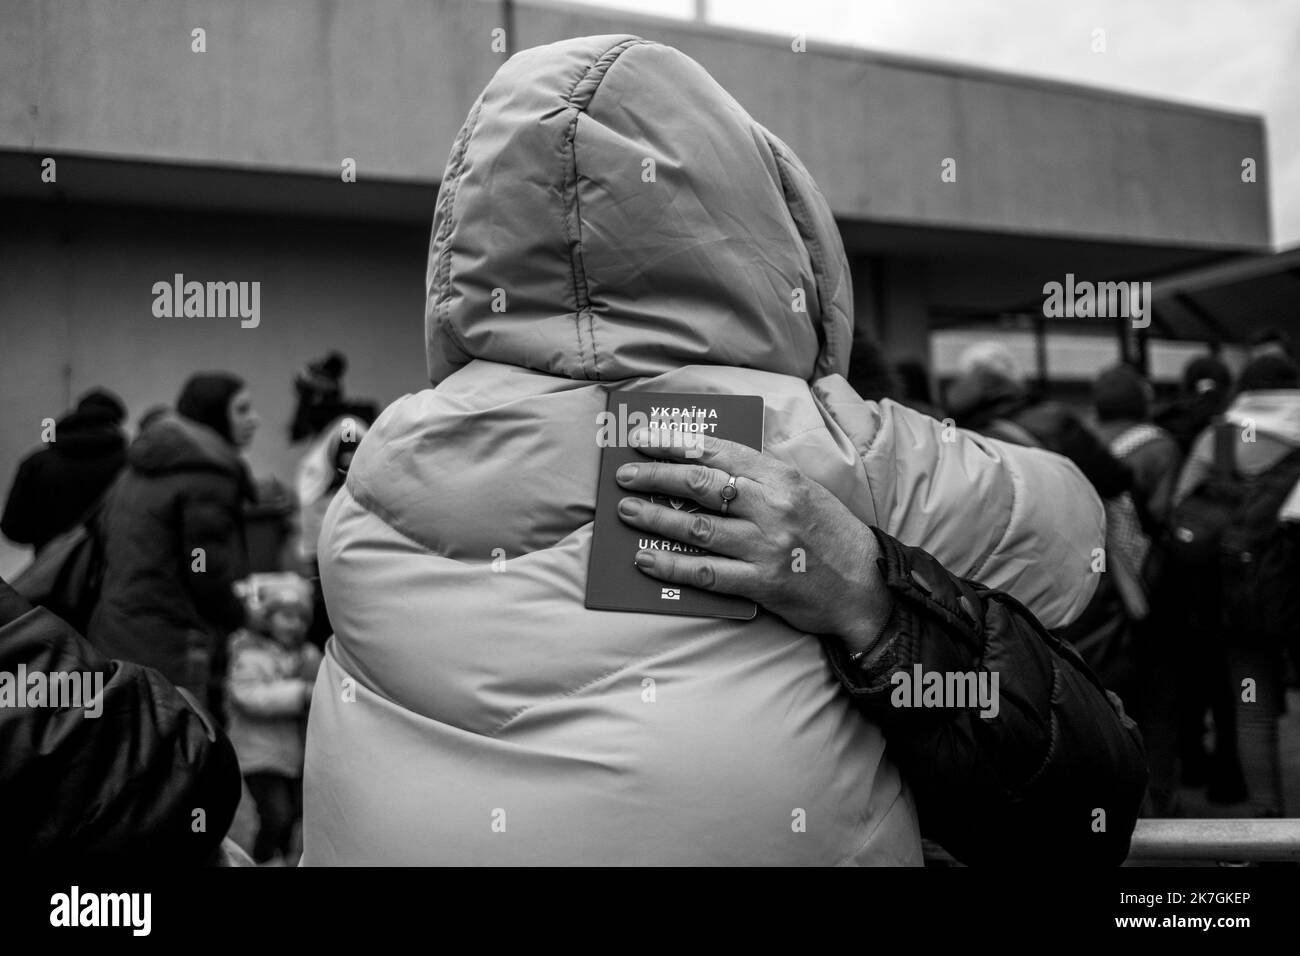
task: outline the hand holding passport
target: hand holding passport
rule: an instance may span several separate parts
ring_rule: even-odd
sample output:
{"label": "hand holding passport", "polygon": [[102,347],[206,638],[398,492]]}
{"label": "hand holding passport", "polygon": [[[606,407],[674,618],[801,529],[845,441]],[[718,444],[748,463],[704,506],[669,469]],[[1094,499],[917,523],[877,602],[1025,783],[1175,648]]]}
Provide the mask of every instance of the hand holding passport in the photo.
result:
{"label": "hand holding passport", "polygon": [[[633,563],[638,550],[661,550],[679,553],[703,553],[689,544],[639,531],[623,522],[616,511],[620,500],[629,494],[614,478],[620,465],[646,460],[626,439],[638,427],[649,427],[652,441],[667,445],[685,434],[708,435],[762,450],[764,405],[760,396],[662,393],[611,391],[598,440],[603,444],[585,604],[587,608],[729,618],[747,620],[754,617],[757,609],[754,601],[678,584],[669,586],[642,573]],[[648,494],[646,500],[679,510],[717,512],[722,500],[706,502]]]}
{"label": "hand holding passport", "polygon": [[[586,601],[588,608],[750,619],[756,614],[756,602],[801,632],[838,637],[851,652],[864,651],[876,643],[891,614],[892,602],[879,565],[879,546],[874,531],[829,490],[793,466],[761,451],[763,402],[758,397],[615,393],[602,419],[602,461]],[[721,516],[722,492],[730,478],[738,479],[739,496]],[[709,491],[685,498],[697,479],[696,464],[703,465]],[[706,447],[673,439],[682,433],[718,438]],[[713,541],[714,552],[701,551],[692,541]],[[712,583],[692,588],[703,572]],[[693,515],[720,515],[697,523]],[[634,448],[628,440],[644,429]]]}

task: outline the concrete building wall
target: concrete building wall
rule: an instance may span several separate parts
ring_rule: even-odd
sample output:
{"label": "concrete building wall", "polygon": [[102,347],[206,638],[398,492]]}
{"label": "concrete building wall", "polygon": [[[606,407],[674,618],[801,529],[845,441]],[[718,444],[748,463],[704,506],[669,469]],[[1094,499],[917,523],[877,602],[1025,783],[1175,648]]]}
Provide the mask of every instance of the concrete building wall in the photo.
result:
{"label": "concrete building wall", "polygon": [[[518,49],[574,35],[635,32],[673,44],[699,60],[757,118],[800,153],[839,216],[848,219],[1226,247],[1258,247],[1269,239],[1265,189],[1240,182],[1242,158],[1265,159],[1260,118],[1185,107],[1099,91],[818,45],[793,53],[790,40],[583,8],[518,4],[513,39]],[[503,25],[500,5],[479,0],[229,0],[219,4],[197,0],[0,0],[0,149],[90,153],[307,172],[336,177],[343,157],[356,158],[361,176],[429,181],[440,176],[453,137],[474,98],[505,56],[492,50],[492,30]],[[940,182],[940,163],[955,158],[957,182]],[[207,53],[191,52],[193,28],[206,30]]]}

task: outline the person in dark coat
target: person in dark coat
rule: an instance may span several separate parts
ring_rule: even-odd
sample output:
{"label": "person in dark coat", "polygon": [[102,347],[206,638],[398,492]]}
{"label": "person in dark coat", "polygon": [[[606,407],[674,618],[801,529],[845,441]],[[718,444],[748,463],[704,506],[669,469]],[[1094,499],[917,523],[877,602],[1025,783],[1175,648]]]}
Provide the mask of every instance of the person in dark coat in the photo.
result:
{"label": "person in dark coat", "polygon": [[166,413],[144,430],[127,450],[127,471],[108,497],[102,517],[105,563],[101,596],[89,623],[89,638],[106,655],[155,668],[169,680],[215,706],[219,701],[221,650],[229,633],[244,624],[244,606],[232,587],[247,571],[242,512],[244,500],[253,498],[252,484],[239,450],[250,442],[259,422],[242,380],[227,373],[204,373],[191,378],[182,391],[174,413]]}
{"label": "person in dark coat", "polygon": [[1127,464],[1134,476],[1133,495],[1141,506],[1149,523],[1148,533],[1155,534],[1167,517],[1182,458],[1178,442],[1166,430],[1151,422],[1152,385],[1131,365],[1120,364],[1102,371],[1094,382],[1093,401],[1096,419],[1095,432],[1114,456]]}
{"label": "person in dark coat", "polygon": [[[44,608],[33,607],[0,579],[0,675],[25,674],[29,696],[40,673],[52,689],[54,675],[78,677],[81,700],[69,689],[37,706],[0,706],[0,859],[17,865],[64,866],[78,864],[166,866],[212,864],[240,800],[240,773],[233,746],[196,703],[151,669],[104,657],[67,623]],[[87,699],[83,688],[88,684],[95,699]],[[0,702],[7,689],[0,683]]]}
{"label": "person in dark coat", "polygon": [[[1295,815],[1285,813],[1276,721],[1285,710],[1285,652],[1290,642],[1293,659],[1299,659],[1294,604],[1278,603],[1281,596],[1295,593],[1295,544],[1255,556],[1248,586],[1228,584],[1222,566],[1213,570],[1214,580],[1194,580],[1195,569],[1181,569],[1184,615],[1179,636],[1190,674],[1181,720],[1192,780],[1208,777],[1207,797],[1220,804],[1247,801],[1247,813],[1261,817]],[[1265,350],[1242,368],[1235,395],[1223,416],[1235,431],[1230,462],[1247,506],[1265,493],[1257,483],[1300,447],[1300,367],[1279,349]],[[1175,507],[1197,491],[1215,470],[1214,428],[1209,426],[1195,440],[1172,494]],[[1215,745],[1212,759],[1203,752],[1206,705],[1212,709]],[[1254,683],[1255,693],[1246,701],[1242,689],[1247,678]],[[1295,520],[1284,503],[1277,522]],[[1283,471],[1286,481],[1298,489],[1292,477]],[[1293,502],[1300,494],[1294,490],[1289,497]],[[1234,527],[1224,537],[1239,533]],[[1243,519],[1238,511],[1233,524]]]}
{"label": "person in dark coat", "polygon": [[1121,507],[1123,502],[1108,503],[1108,552],[1126,551],[1130,566],[1138,570],[1150,613],[1145,618],[1133,621],[1134,698],[1128,702],[1144,734],[1150,771],[1151,813],[1160,816],[1178,816],[1177,674],[1188,664],[1187,637],[1181,613],[1186,604],[1186,581],[1174,574],[1162,574],[1162,541],[1182,457],[1177,441],[1166,431],[1150,421],[1150,407],[1153,390],[1148,380],[1134,367],[1122,363],[1100,372],[1093,386],[1095,430],[1111,453],[1131,469],[1134,479],[1129,508]]}
{"label": "person in dark coat", "polygon": [[1177,443],[1184,457],[1189,454],[1193,443],[1215,416],[1221,414],[1226,408],[1232,394],[1232,376],[1226,365],[1215,356],[1203,355],[1192,359],[1185,365],[1182,375],[1181,394],[1175,401],[1157,411],[1153,418],[1154,422],[1171,434]]}
{"label": "person in dark coat", "polygon": [[48,542],[81,520],[114,480],[124,464],[126,443],[121,427],[126,415],[126,408],[116,396],[106,390],[96,389],[85,394],[74,409],[55,423],[53,439],[46,448],[33,453],[20,463],[0,523],[0,530],[14,542],[32,545],[39,553]]}

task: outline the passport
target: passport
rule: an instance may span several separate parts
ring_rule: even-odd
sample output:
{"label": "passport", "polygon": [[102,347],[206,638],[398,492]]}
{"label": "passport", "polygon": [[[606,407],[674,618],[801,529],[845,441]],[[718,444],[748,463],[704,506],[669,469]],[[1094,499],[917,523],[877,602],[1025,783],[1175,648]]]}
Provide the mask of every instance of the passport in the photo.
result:
{"label": "passport", "polygon": [[628,438],[639,427],[651,428],[652,440],[666,444],[681,433],[713,436],[763,450],[764,400],[759,396],[613,391],[597,424],[597,442],[602,447],[585,604],[590,609],[643,612],[751,620],[757,612],[756,602],[741,597],[710,592],[694,587],[660,581],[635,568],[634,557],[642,549],[681,555],[704,555],[709,553],[686,543],[643,532],[623,522],[616,510],[623,497],[635,496],[688,513],[700,511],[717,514],[722,498],[704,502],[631,492],[620,487],[615,478],[616,470],[625,463],[643,463],[651,460],[629,445]]}

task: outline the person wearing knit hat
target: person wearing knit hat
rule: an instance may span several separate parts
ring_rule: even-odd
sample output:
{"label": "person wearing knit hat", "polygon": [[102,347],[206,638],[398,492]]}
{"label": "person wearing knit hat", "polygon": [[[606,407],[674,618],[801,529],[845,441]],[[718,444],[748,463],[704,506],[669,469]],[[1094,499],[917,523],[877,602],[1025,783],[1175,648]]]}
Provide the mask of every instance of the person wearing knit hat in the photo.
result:
{"label": "person wearing knit hat", "polygon": [[229,731],[243,774],[259,810],[260,826],[251,853],[257,863],[288,862],[293,828],[302,811],[302,780],[305,740],[305,720],[321,658],[320,650],[305,640],[312,613],[313,589],[308,581],[295,573],[254,574],[237,586],[248,606],[250,624],[233,635],[230,642],[230,669],[227,687],[230,708]]}
{"label": "person wearing knit hat", "polygon": [[1216,356],[1207,354],[1194,357],[1185,364],[1181,378],[1181,394],[1174,400],[1156,412],[1152,420],[1172,435],[1184,456],[1188,454],[1195,439],[1214,417],[1224,411],[1232,394],[1232,376],[1227,366]]}
{"label": "person wearing knit hat", "polygon": [[1148,419],[1153,390],[1149,382],[1131,365],[1122,363],[1104,370],[1098,375],[1093,386],[1093,403],[1098,420],[1102,422],[1119,420],[1144,421]]}
{"label": "person wearing knit hat", "polygon": [[1232,385],[1231,372],[1223,361],[1213,355],[1202,355],[1189,360],[1184,368],[1182,376],[1182,386],[1185,394],[1196,395],[1214,391],[1230,392]]}
{"label": "person wearing knit hat", "polygon": [[332,422],[345,413],[344,393],[342,381],[347,369],[347,358],[341,353],[334,350],[325,356],[308,363],[303,371],[294,380],[297,403],[293,420],[290,425],[290,443],[296,443],[307,438],[314,438]]}

